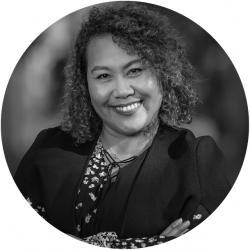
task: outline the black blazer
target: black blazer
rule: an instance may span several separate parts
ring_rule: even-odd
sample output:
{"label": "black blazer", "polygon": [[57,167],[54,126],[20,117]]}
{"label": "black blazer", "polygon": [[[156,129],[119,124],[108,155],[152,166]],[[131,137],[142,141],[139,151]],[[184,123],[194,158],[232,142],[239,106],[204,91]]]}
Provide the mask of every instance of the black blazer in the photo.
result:
{"label": "black blazer", "polygon": [[[224,162],[222,153],[210,136],[196,138],[189,130],[172,128],[165,126],[160,126],[150,148],[140,164],[126,170],[128,177],[126,183],[120,183],[116,190],[106,203],[105,218],[95,233],[99,231],[116,231],[120,238],[153,236],[159,234],[171,223],[178,218],[190,219],[192,228],[198,224],[216,209],[230,190],[230,185],[226,178]],[[26,198],[31,196],[32,202],[45,205],[46,220],[65,233],[76,234],[76,225],[74,211],[78,187],[96,143],[95,141],[77,145],[72,137],[57,127],[44,130],[38,135],[35,141],[20,163],[14,178],[19,189]]]}

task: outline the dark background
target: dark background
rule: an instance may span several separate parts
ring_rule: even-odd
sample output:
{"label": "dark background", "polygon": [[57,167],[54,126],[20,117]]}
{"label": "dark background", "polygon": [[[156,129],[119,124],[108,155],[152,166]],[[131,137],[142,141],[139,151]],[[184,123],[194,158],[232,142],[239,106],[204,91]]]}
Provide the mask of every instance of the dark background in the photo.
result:
{"label": "dark background", "polygon": [[[2,111],[2,139],[6,157],[11,173],[14,174],[20,160],[32,143],[39,131],[45,128],[58,125],[61,119],[60,106],[64,83],[63,69],[82,21],[87,15],[87,7],[67,16],[51,26],[40,35],[27,49],[19,61],[10,79],[5,96]],[[224,153],[227,163],[228,176],[233,184],[241,167],[246,150],[248,135],[248,113],[245,95],[240,79],[230,59],[214,39],[199,26],[183,16],[165,8],[159,9],[168,15],[171,22],[179,31],[188,43],[188,53],[190,60],[202,76],[202,81],[196,87],[203,103],[197,110],[191,125],[185,126],[193,131],[195,135],[211,135],[215,140]],[[151,8],[160,8],[152,5]]]}

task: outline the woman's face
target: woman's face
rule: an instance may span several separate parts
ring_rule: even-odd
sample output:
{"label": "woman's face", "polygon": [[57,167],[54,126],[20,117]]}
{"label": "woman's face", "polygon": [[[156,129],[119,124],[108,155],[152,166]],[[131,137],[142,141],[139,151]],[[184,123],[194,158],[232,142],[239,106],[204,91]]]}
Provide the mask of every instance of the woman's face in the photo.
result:
{"label": "woman's face", "polygon": [[141,131],[157,117],[162,100],[162,95],[155,75],[151,69],[142,64],[140,58],[135,55],[128,55],[126,51],[122,49],[112,41],[112,36],[107,34],[93,38],[89,43],[87,50],[87,77],[89,92],[92,104],[95,110],[103,122],[104,129],[123,135],[132,135]]}

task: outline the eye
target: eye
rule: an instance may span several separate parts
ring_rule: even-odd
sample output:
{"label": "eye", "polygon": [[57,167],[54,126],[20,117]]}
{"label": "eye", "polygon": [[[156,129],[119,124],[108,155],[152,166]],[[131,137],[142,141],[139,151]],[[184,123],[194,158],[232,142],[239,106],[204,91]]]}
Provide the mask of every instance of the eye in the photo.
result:
{"label": "eye", "polygon": [[133,68],[131,69],[127,72],[128,77],[129,76],[132,77],[136,77],[140,75],[141,75],[141,74],[143,70],[142,68]]}
{"label": "eye", "polygon": [[106,73],[105,73],[98,75],[96,78],[96,79],[101,80],[107,80],[111,78],[111,75]]}

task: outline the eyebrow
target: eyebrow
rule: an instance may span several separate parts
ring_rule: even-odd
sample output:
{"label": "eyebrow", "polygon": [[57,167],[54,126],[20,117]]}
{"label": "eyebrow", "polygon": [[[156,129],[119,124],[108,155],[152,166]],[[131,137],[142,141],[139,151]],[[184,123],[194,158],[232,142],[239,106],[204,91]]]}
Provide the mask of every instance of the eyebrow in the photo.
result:
{"label": "eyebrow", "polygon": [[[125,69],[136,63],[140,62],[141,64],[141,59],[135,59],[125,64],[122,68]],[[110,68],[106,66],[95,66],[92,70],[91,68],[91,73],[95,72],[93,71],[102,70],[110,70]]]}

